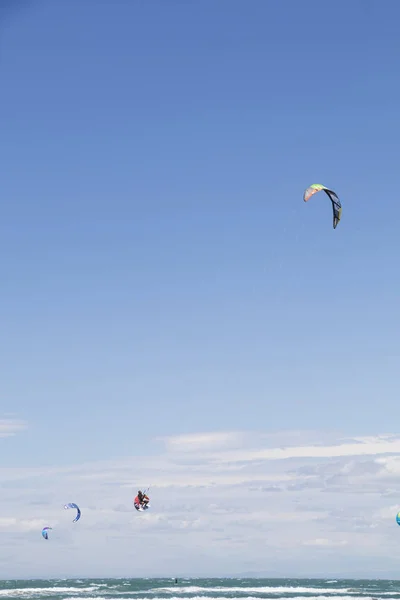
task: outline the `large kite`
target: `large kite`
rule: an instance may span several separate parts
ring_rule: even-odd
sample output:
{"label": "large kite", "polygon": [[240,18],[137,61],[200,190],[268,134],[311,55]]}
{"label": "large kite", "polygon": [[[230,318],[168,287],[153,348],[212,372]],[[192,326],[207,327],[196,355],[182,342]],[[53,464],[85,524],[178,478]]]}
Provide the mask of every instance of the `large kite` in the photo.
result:
{"label": "large kite", "polygon": [[333,228],[335,229],[341,218],[342,208],[341,203],[336,193],[323,185],[319,184],[312,184],[305,190],[303,198],[305,203],[315,194],[323,190],[327,195],[332,202],[333,214]]}
{"label": "large kite", "polygon": [[42,529],[42,535],[44,539],[48,540],[48,531],[53,529],[52,528],[47,526]]}
{"label": "large kite", "polygon": [[81,512],[77,504],[73,503],[69,503],[65,505],[64,504],[64,509],[68,509],[73,508],[77,510],[77,514],[73,521],[74,522],[78,521],[81,515]]}

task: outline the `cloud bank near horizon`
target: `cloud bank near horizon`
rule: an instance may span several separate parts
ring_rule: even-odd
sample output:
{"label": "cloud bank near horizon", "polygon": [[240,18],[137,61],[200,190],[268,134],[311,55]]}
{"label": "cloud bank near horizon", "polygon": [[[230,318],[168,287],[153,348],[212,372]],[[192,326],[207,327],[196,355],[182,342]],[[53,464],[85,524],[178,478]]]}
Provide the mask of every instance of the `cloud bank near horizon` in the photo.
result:
{"label": "cloud bank near horizon", "polygon": [[[400,554],[395,516],[400,507],[400,436],[389,434],[366,437],[342,438],[335,433],[303,432],[280,432],[276,433],[229,431],[165,437],[160,454],[58,467],[0,469],[0,482],[2,489],[2,512],[0,518],[0,559],[9,577],[54,576],[129,576],[134,571],[135,576],[183,574],[219,576],[252,570],[275,576],[285,574],[324,575],[357,572],[367,574],[395,569]],[[131,502],[137,490],[149,486],[152,508],[146,513],[136,513]],[[62,508],[66,502],[77,502],[83,511],[79,523],[72,523],[73,515]],[[19,431],[17,424],[1,420],[0,435]],[[53,526],[49,542],[41,539],[40,530],[45,525]]]}

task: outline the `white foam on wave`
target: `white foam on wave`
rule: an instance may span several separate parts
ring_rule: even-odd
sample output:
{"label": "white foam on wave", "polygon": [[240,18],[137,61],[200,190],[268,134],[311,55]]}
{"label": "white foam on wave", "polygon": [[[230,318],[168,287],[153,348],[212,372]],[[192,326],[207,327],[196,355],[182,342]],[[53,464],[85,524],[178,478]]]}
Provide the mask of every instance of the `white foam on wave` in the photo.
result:
{"label": "white foam on wave", "polygon": [[[332,600],[332,595],[318,595],[316,596],[309,596],[305,599],[305,596],[294,596],[289,600],[328,600]],[[120,600],[120,597],[104,596],[106,597],[99,596],[91,597],[90,600]],[[260,598],[256,596],[248,596],[244,599],[243,597],[232,597],[228,600],[260,600]],[[354,600],[354,596],[343,595],[341,596],[336,596],[334,600]],[[88,600],[87,596],[78,597],[74,596],[70,598],[66,597],[62,600]],[[363,595],[361,600],[377,600],[380,595],[372,596]],[[205,596],[192,596],[189,600],[205,600]],[[206,600],[220,600],[221,596],[209,596]],[[182,598],[178,596],[171,596],[168,600],[182,600]],[[165,598],[159,598],[155,597],[151,600],[165,600]],[[284,596],[281,600],[288,600]],[[142,592],[143,594],[147,592]]]}
{"label": "white foam on wave", "polygon": [[[399,600],[400,591],[387,591],[374,594],[371,590],[337,589],[287,586],[241,587],[211,587],[189,586],[181,588],[176,587],[164,588],[153,588],[149,590],[135,590],[129,591],[113,589],[104,589],[107,584],[101,583],[85,587],[45,587],[0,589],[0,597],[19,598],[25,599],[58,596],[62,600],[119,600],[123,597],[133,596],[139,600],[148,600],[148,595],[151,594],[151,600],[167,600],[155,594],[174,592],[168,596],[168,600],[261,600],[260,594],[271,596],[276,600],[289,600],[286,594],[290,594],[290,600],[353,600],[358,596],[360,600],[377,600],[381,598],[388,600]],[[226,597],[227,594],[236,593],[242,594],[236,597]],[[104,595],[95,595],[97,591]],[[184,594],[191,595],[184,599]],[[214,592],[218,595],[207,595]],[[242,596],[246,593],[250,595]]]}
{"label": "white foam on wave", "polygon": [[9,597],[9,596],[18,597],[45,596],[51,596],[63,594],[82,594],[83,591],[88,593],[95,592],[99,586],[94,586],[77,588],[79,587],[58,587],[40,588],[41,587],[34,588],[16,588],[0,589],[0,596],[4,596]]}
{"label": "white foam on wave", "polygon": [[[145,596],[149,594],[154,594],[152,600],[158,600],[155,594],[174,594],[169,600],[179,596],[181,600],[183,595],[189,595],[191,600],[198,598],[204,599],[206,593],[208,600],[214,600],[208,594],[213,593],[219,594],[215,598],[222,598],[233,593],[239,593],[242,600],[244,594],[272,595],[293,594],[318,594],[317,598],[322,598],[326,595],[335,596],[335,600],[340,600],[340,595],[346,594],[350,597],[352,595],[363,595],[361,591],[351,590],[344,588],[330,589],[306,587],[277,586],[249,587],[206,587],[196,586],[152,588],[148,590],[117,590],[118,586],[100,583],[85,587],[70,587],[22,588],[0,589],[0,596],[7,596],[27,598],[45,596],[56,596],[68,594],[78,600],[77,596],[84,594],[92,594],[102,588],[102,592],[107,594],[107,600],[114,600],[109,596],[113,594],[120,596]],[[385,595],[396,595],[396,592],[386,592]],[[109,595],[104,588],[111,590]],[[96,600],[92,595],[90,600]],[[311,600],[309,595],[306,600]],[[245,599],[250,600],[250,596]]]}
{"label": "white foam on wave", "polygon": [[172,592],[176,594],[188,594],[216,592],[223,594],[229,594],[233,592],[244,593],[275,594],[289,593],[310,594],[333,594],[337,595],[344,594],[360,594],[360,591],[352,591],[347,588],[325,589],[327,588],[298,587],[292,586],[236,587],[226,587],[222,586],[216,587],[210,587],[190,586],[177,588],[176,586],[174,587],[153,588],[147,592],[150,593],[167,593]]}

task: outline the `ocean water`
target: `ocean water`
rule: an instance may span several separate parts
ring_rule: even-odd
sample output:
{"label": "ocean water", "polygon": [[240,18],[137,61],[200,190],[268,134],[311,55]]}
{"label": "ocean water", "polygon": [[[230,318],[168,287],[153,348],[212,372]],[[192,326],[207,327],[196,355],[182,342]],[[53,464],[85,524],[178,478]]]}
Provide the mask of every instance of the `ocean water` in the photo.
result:
{"label": "ocean water", "polygon": [[199,600],[203,599],[220,600],[232,599],[243,600],[280,599],[303,600],[400,600],[400,581],[371,580],[299,579],[244,579],[178,579],[178,584],[172,579],[123,579],[19,580],[0,581],[0,600],[14,599],[77,600],[132,600]]}

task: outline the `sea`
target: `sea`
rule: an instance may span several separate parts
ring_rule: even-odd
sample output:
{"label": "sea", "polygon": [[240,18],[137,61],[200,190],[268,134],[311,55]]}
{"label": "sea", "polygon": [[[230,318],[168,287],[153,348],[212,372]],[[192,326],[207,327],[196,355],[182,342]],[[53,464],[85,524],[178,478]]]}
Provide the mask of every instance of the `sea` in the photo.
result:
{"label": "sea", "polygon": [[25,600],[164,600],[200,600],[204,599],[217,600],[260,600],[264,599],[279,600],[400,600],[400,581],[387,580],[283,579],[243,579],[168,579],[105,579],[23,580],[10,580],[0,581],[0,600],[14,600],[18,598]]}

